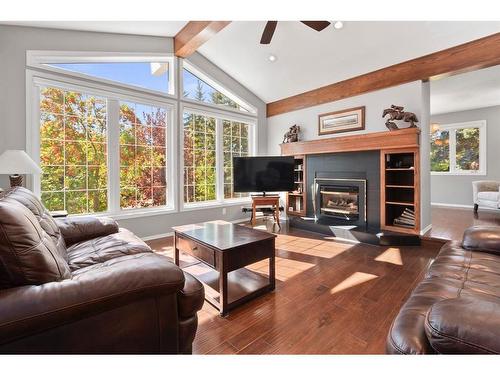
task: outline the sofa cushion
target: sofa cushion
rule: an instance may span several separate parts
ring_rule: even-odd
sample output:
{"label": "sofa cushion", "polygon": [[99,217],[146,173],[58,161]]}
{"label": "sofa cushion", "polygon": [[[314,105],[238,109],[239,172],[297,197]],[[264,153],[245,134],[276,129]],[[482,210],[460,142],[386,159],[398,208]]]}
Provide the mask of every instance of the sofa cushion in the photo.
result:
{"label": "sofa cushion", "polygon": [[499,202],[500,198],[500,193],[498,192],[497,192],[488,191],[478,192],[477,196],[479,200],[486,200],[490,201]]}
{"label": "sofa cushion", "polygon": [[111,218],[105,217],[83,216],[78,216],[76,217],[71,217],[56,219],[56,222],[59,228],[67,246],[83,241],[119,232],[118,224]]}
{"label": "sofa cushion", "polygon": [[85,241],[74,244],[68,248],[68,252],[69,266],[74,273],[78,275],[77,271],[83,268],[93,266],[121,256],[143,253],[148,253],[152,252],[151,248],[143,241],[126,229],[120,228],[119,232]]}
{"label": "sofa cushion", "polygon": [[447,354],[457,353],[500,354],[500,300],[496,298],[474,296],[476,297],[462,297],[444,300],[432,305],[426,316],[425,331],[431,345],[436,352]]}
{"label": "sofa cushion", "polygon": [[42,228],[50,237],[54,243],[60,256],[67,260],[66,247],[64,240],[58,226],[53,218],[35,194],[29,190],[23,187],[16,187],[5,192],[1,199],[7,201],[15,201],[21,204],[30,210],[36,218]]}
{"label": "sofa cushion", "polygon": [[60,253],[55,242],[43,228],[33,213],[23,205],[13,200],[0,199],[0,260],[2,271],[0,278],[0,284],[2,288],[26,285],[36,285],[69,278],[71,274],[67,263]]}

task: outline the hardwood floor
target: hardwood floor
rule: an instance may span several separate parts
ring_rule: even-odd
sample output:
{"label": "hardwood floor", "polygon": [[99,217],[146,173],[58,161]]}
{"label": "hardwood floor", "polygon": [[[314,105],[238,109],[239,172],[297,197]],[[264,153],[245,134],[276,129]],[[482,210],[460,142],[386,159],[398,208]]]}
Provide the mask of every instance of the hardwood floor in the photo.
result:
{"label": "hardwood floor", "polygon": [[[362,244],[341,243],[313,233],[288,228],[284,225],[276,240],[276,290],[236,309],[225,318],[220,317],[217,310],[206,302],[199,314],[199,325],[193,348],[196,354],[319,354],[326,353],[345,354],[384,353],[386,336],[392,320],[438,250],[436,247],[379,247]],[[172,257],[172,239],[151,240],[150,245],[157,251]],[[267,260],[248,267],[257,272],[267,275]],[[256,229],[268,229],[265,224],[260,223]],[[193,261],[184,256],[181,261],[188,263]]]}
{"label": "hardwood floor", "polygon": [[483,210],[479,209],[479,212],[475,215],[472,209],[454,208],[449,208],[433,206],[432,209],[432,229],[424,235],[430,237],[446,239],[455,239],[460,240],[462,237],[464,232],[468,227],[476,225],[500,225],[500,211]]}

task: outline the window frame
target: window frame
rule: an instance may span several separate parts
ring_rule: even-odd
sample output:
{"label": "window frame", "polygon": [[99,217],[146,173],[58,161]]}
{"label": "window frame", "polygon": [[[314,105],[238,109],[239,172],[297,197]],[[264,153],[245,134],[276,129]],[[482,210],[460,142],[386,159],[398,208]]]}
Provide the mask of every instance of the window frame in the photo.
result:
{"label": "window frame", "polygon": [[[222,133],[222,120],[236,121],[250,124],[249,154],[257,155],[259,128],[258,108],[241,99],[222,84],[189,61],[175,57],[173,53],[92,52],[82,51],[49,51],[27,50],[26,55],[26,150],[36,163],[40,161],[40,130],[39,89],[35,83],[46,82],[52,86],[57,85],[98,95],[125,101],[163,106],[168,110],[167,145],[167,206],[121,210],[120,205],[119,176],[119,157],[115,157],[113,165],[109,160],[113,148],[119,154],[119,116],[116,120],[115,134],[111,134],[108,125],[108,212],[80,215],[111,216],[116,219],[124,219],[151,216],[218,207],[241,206],[250,202],[250,197],[224,199]],[[216,155],[221,165],[217,164],[217,200],[205,203],[184,204],[183,155],[183,115],[185,108],[210,116],[221,119],[218,141],[221,156]],[[146,60],[169,61],[169,82],[173,87],[173,93],[168,94],[119,82],[102,79],[60,68],[43,65],[49,63],[120,62],[142,62]],[[244,107],[248,112],[217,104],[200,102],[182,97],[184,64],[193,68],[191,72],[220,92]],[[35,193],[40,194],[40,176],[26,175],[27,186],[31,187]],[[112,180],[115,181],[112,189]]]}
{"label": "window frame", "polygon": [[[454,176],[452,175],[463,176],[483,176],[487,175],[487,120],[474,120],[476,121],[471,121],[439,125],[439,131],[449,131],[449,149],[450,171],[431,171],[431,175]],[[479,165],[480,169],[476,171],[472,170],[462,170],[456,169],[456,130],[467,129],[468,128],[479,128]],[[431,132],[430,137],[433,136]]]}
{"label": "window frame", "polygon": [[[223,110],[231,113],[247,115],[253,117],[257,115],[257,109],[228,90],[219,82],[205,73],[194,64],[183,59],[179,65],[179,99],[183,102],[188,103],[188,105],[200,105],[215,109]],[[202,102],[194,99],[183,97],[184,83],[183,74],[184,68],[192,74],[235,102],[249,112],[245,112],[222,104],[217,104],[206,102]]]}
{"label": "window frame", "polygon": [[[205,108],[201,105],[195,105],[182,103],[179,113],[181,118],[181,124],[179,132],[179,145],[182,146],[180,161],[180,174],[179,181],[182,181],[182,189],[179,189],[179,199],[181,211],[189,211],[201,208],[217,207],[223,205],[239,205],[250,201],[250,197],[228,198],[224,198],[224,152],[222,143],[223,137],[223,120],[241,122],[249,125],[249,155],[255,155],[257,148],[256,141],[257,119],[249,116],[241,115],[240,112],[215,111]],[[201,202],[194,202],[188,203],[184,202],[184,180],[183,176],[184,170],[184,159],[183,155],[184,135],[182,118],[184,113],[187,113],[215,118],[216,122],[216,200]]]}
{"label": "window frame", "polygon": [[[85,82],[72,78],[65,78],[45,72],[38,72],[27,70],[27,126],[26,130],[27,138],[27,151],[36,163],[40,165],[40,111],[39,107],[41,87],[52,87],[105,97],[107,101],[107,143],[108,151],[107,155],[108,177],[108,211],[96,213],[75,214],[74,216],[83,216],[87,215],[100,216],[110,215],[115,218],[128,218],[176,211],[175,199],[177,195],[177,181],[175,173],[175,166],[177,162],[177,151],[175,128],[177,115],[175,102],[154,96],[148,93],[127,92],[127,90],[112,90],[106,85]],[[167,140],[166,144],[167,152],[167,192],[166,205],[145,208],[125,209],[120,208],[120,185],[119,134],[120,130],[119,117],[119,101],[125,101],[148,105],[163,107],[167,110]],[[41,195],[41,178],[38,174],[27,178],[28,186],[32,186],[35,194]]]}
{"label": "window frame", "polygon": [[[177,69],[177,60],[173,54],[159,54],[125,53],[91,52],[69,51],[47,51],[29,50],[27,53],[27,67],[39,69],[46,71],[57,73],[104,84],[107,86],[113,86],[125,88],[129,90],[137,91],[157,96],[162,96],[168,98],[177,98],[177,88],[175,76]],[[169,88],[167,93],[121,82],[93,76],[57,67],[47,65],[45,64],[66,63],[101,63],[140,62],[165,62],[169,64],[168,74],[169,78]]]}

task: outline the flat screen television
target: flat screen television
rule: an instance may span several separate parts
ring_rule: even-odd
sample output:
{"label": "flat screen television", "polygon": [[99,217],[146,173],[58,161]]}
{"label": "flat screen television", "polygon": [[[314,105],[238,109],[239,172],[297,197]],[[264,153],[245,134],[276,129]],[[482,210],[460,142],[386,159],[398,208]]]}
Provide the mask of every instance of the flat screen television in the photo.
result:
{"label": "flat screen television", "polygon": [[234,192],[260,192],[264,193],[269,192],[294,191],[294,157],[268,156],[259,156],[255,157],[233,157],[233,176]]}

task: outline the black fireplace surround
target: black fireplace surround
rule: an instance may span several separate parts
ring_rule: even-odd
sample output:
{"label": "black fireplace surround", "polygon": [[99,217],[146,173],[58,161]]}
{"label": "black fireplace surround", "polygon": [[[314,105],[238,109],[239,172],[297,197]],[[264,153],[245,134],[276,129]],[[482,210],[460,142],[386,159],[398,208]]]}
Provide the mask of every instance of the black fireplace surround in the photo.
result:
{"label": "black fireplace surround", "polygon": [[420,244],[420,236],[380,230],[380,151],[360,151],[326,154],[308,155],[306,159],[307,208],[306,217],[291,216],[290,225],[299,228],[351,241],[387,246],[411,246]]}
{"label": "black fireplace surround", "polygon": [[[363,226],[376,228],[380,226],[380,151],[362,151],[358,152],[351,152],[327,154],[307,155],[307,172],[306,181],[308,190],[307,201],[307,217],[316,218],[318,223],[330,225]],[[321,195],[324,195],[323,203],[328,204],[327,198],[334,194],[324,194],[329,192],[351,193],[347,195],[337,194],[338,199],[344,197],[344,201],[337,199],[341,207],[334,207],[333,203],[321,210],[322,199]],[[333,211],[324,210],[330,207]],[[355,208],[357,202],[357,213]],[[321,194],[322,189],[325,193]]]}

